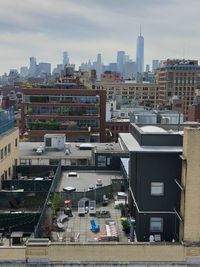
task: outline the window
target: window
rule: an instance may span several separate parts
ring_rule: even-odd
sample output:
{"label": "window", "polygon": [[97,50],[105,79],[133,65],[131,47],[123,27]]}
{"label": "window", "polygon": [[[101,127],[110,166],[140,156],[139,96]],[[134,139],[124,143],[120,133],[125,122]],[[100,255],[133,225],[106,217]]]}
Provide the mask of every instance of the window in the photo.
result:
{"label": "window", "polygon": [[8,175],[10,178],[11,174],[11,167],[9,167],[8,171]]}
{"label": "window", "polygon": [[5,156],[7,156],[7,146],[5,146],[4,151]]}
{"label": "window", "polygon": [[8,147],[8,153],[12,152],[11,151],[11,144],[9,142]]}
{"label": "window", "polygon": [[18,143],[17,137],[15,140],[15,147],[17,147]]}
{"label": "window", "polygon": [[163,219],[160,217],[154,217],[150,218],[150,231],[153,232],[162,232],[163,230]]}
{"label": "window", "polygon": [[7,171],[4,171],[4,179],[7,180]]}
{"label": "window", "polygon": [[154,196],[160,196],[164,195],[164,183],[160,182],[152,182],[151,185],[151,195]]}
{"label": "window", "polygon": [[45,146],[47,147],[51,147],[52,143],[52,139],[50,138],[46,138],[45,141]]}
{"label": "window", "polygon": [[3,159],[3,158],[4,152],[3,154],[3,149],[1,149],[1,159]]}
{"label": "window", "polygon": [[106,156],[100,155],[98,155],[97,162],[97,166],[100,167],[106,167]]}

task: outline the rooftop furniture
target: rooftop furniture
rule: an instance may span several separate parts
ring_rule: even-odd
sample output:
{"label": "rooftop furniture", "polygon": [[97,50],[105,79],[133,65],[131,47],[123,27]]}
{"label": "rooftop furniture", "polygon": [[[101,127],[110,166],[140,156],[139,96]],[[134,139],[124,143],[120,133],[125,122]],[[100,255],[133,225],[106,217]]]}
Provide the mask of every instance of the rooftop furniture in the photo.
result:
{"label": "rooftop furniture", "polygon": [[78,214],[79,216],[83,216],[86,214],[84,213],[88,213],[86,211],[87,209],[85,208],[90,206],[89,205],[90,200],[87,198],[81,198],[78,202]]}
{"label": "rooftop furniture", "polygon": [[117,232],[116,225],[115,221],[111,220],[107,220],[106,223],[106,234],[108,238],[109,241],[119,241],[119,237]]}
{"label": "rooftop furniture", "polygon": [[104,196],[103,194],[103,200],[102,204],[103,206],[107,206],[108,204],[108,199],[105,194]]}
{"label": "rooftop furniture", "polygon": [[106,210],[101,210],[96,212],[96,217],[99,218],[110,218],[110,212]]}
{"label": "rooftop furniture", "polygon": [[96,201],[92,200],[90,200],[89,203],[89,214],[92,215],[96,215]]}
{"label": "rooftop furniture", "polygon": [[96,233],[100,231],[100,226],[97,224],[96,223],[94,219],[93,219],[91,220],[90,221],[91,227],[91,231],[94,233]]}
{"label": "rooftop furniture", "polygon": [[64,223],[67,219],[68,221],[68,215],[66,215],[63,213],[64,214],[60,214],[57,219],[57,222],[62,223]]}

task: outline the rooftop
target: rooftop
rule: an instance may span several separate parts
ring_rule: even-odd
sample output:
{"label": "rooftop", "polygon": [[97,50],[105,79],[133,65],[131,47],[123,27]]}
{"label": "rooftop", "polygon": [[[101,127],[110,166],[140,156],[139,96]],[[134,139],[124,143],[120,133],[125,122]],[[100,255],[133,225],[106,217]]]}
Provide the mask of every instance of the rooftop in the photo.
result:
{"label": "rooftop", "polygon": [[155,126],[144,126],[140,128],[143,132],[148,133],[166,133],[166,129],[165,131],[163,128]]}
{"label": "rooftop", "polygon": [[64,189],[62,188],[72,186],[76,188],[76,191],[78,191],[82,192],[87,191],[89,187],[91,184],[95,186],[98,179],[102,179],[102,186],[106,186],[111,184],[112,179],[122,179],[122,177],[119,172],[107,171],[76,171],[77,175],[78,176],[68,176],[69,172],[63,172],[62,175],[60,182],[57,189],[60,193]]}
{"label": "rooftop", "polygon": [[[42,142],[20,142],[19,144],[20,156],[22,158],[30,159],[35,158],[44,158],[42,159],[48,158],[57,159],[78,158],[91,158],[92,156],[92,150],[90,149],[84,149],[85,145],[86,144],[80,143],[66,143],[68,148],[70,152],[69,154],[65,154],[64,146],[62,150],[51,149],[47,149],[40,155],[39,156],[36,152],[37,148],[42,147],[44,148],[44,143]],[[103,152],[115,151],[113,152],[121,151],[121,149],[118,143],[91,143],[91,146],[95,148],[96,151],[105,151]],[[79,148],[81,147],[82,149]]]}
{"label": "rooftop", "polygon": [[140,145],[134,137],[129,133],[121,133],[119,134],[120,138],[121,146],[125,148],[123,149],[126,150],[134,152],[152,152],[169,153],[181,153],[182,151],[182,147],[178,146],[140,146]]}
{"label": "rooftop", "polygon": [[[116,226],[116,232],[118,236],[119,240],[119,242],[126,243],[128,242],[128,238],[130,237],[123,232],[121,223],[120,219],[121,215],[121,211],[118,209],[114,209],[114,203],[112,200],[107,207],[103,207],[99,205],[97,207],[97,212],[100,211],[105,211],[109,212],[110,216],[109,218],[98,218],[94,217],[95,221],[100,227],[100,231],[98,233],[94,233],[90,230],[91,226],[90,224],[90,220],[94,218],[87,214],[84,215],[86,216],[78,216],[78,214],[77,209],[73,210],[73,217],[70,217],[68,221],[64,222],[64,231],[59,233],[53,232],[53,241],[61,241],[70,242],[72,238],[77,238],[80,243],[92,242],[96,242],[97,243],[99,238],[103,237],[101,236],[106,236],[106,224],[109,220],[110,221],[114,222]],[[116,240],[115,243],[116,245]]]}

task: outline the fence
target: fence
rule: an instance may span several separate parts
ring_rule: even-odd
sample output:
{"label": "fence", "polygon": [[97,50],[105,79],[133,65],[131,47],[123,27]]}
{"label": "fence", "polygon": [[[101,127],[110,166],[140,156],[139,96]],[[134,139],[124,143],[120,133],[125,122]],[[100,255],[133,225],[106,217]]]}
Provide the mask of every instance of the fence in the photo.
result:
{"label": "fence", "polygon": [[94,200],[96,200],[96,203],[101,203],[103,200],[103,195],[105,195],[109,198],[113,197],[112,196],[113,191],[112,190],[112,185],[108,185],[100,188],[97,188],[93,190],[81,192],[72,192],[70,193],[66,192],[62,192],[58,193],[61,194],[61,205],[63,205],[64,201],[64,200],[68,199],[72,200],[72,205],[74,208],[78,207],[78,201],[82,198],[88,198]]}
{"label": "fence", "polygon": [[54,192],[59,183],[62,171],[61,166],[61,162],[59,162],[57,169],[50,188],[42,210],[38,223],[35,229],[35,233],[34,234],[36,238],[38,238],[42,236],[43,228],[47,214],[48,208],[48,203],[50,199],[52,191],[53,192]]}
{"label": "fence", "polygon": [[50,188],[52,181],[50,180],[43,180],[39,181],[35,180],[22,180],[16,179],[14,180],[10,180],[2,181],[2,189],[24,189],[24,191],[29,192],[40,192],[38,191],[44,192],[48,192]]}

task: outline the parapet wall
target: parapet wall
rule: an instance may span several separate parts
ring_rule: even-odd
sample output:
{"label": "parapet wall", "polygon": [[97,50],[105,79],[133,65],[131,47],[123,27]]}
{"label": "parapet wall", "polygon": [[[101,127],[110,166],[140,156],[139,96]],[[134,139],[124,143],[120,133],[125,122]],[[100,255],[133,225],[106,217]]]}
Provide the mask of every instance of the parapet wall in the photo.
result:
{"label": "parapet wall", "polygon": [[14,261],[38,263],[42,262],[51,263],[55,262],[60,263],[72,263],[83,262],[85,263],[104,262],[104,264],[114,264],[123,263],[132,264],[131,266],[137,263],[144,263],[142,264],[155,263],[157,267],[159,263],[164,264],[176,266],[175,265],[187,266],[187,264],[200,264],[200,247],[188,247],[178,244],[157,244],[143,243],[131,244],[109,243],[101,244],[103,243],[95,244],[81,244],[75,243],[71,244],[55,243],[47,247],[4,247],[0,248],[0,262],[5,262]]}

